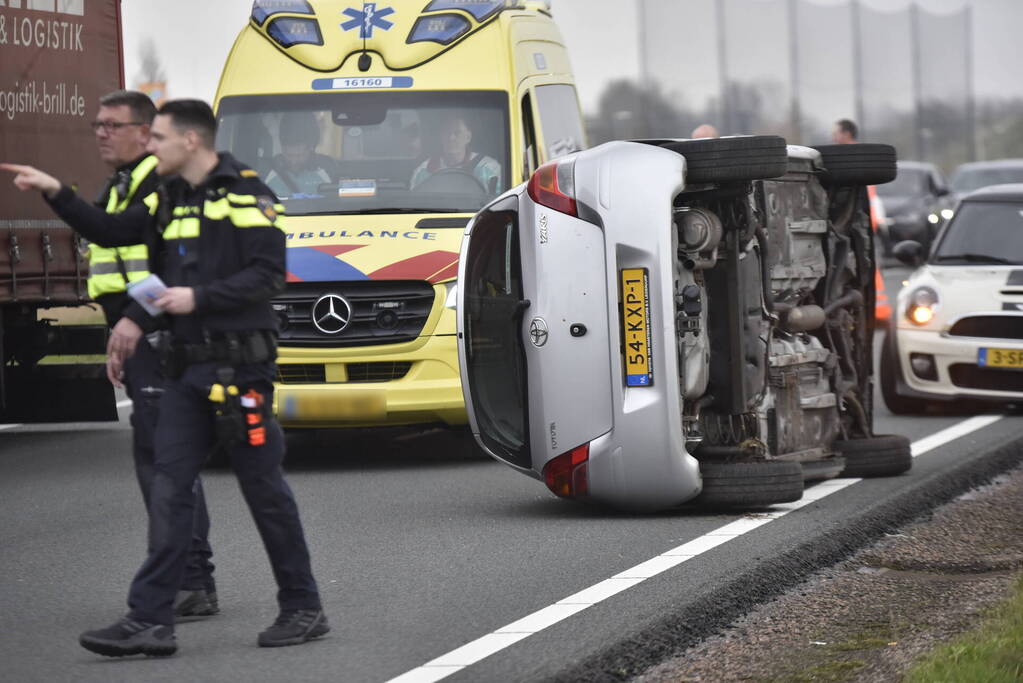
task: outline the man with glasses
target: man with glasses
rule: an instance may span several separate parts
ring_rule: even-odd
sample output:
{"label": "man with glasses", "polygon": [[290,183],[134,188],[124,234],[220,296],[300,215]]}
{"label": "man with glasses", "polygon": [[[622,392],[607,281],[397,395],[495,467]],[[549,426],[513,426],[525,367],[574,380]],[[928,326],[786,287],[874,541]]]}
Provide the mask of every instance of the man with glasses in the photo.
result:
{"label": "man with glasses", "polygon": [[[99,112],[92,124],[101,160],[113,171],[96,204],[110,214],[121,213],[155,191],[160,181],[156,172],[157,158],[146,152],[156,108],[149,97],[138,91],[115,91],[101,98]],[[88,294],[101,305],[113,336],[122,336],[136,327],[149,332],[154,328],[154,320],[126,294],[128,285],[149,276],[148,251],[144,244],[106,249],[92,243],[89,247]],[[157,353],[143,337],[135,352],[125,363],[122,381],[132,402],[133,452],[138,482],[148,512],[154,472],[154,436],[164,381]],[[208,541],[209,519],[200,480],[196,479],[194,490],[196,498],[195,524],[185,583],[175,602],[176,617],[205,617],[219,612],[212,573],[211,550]]]}

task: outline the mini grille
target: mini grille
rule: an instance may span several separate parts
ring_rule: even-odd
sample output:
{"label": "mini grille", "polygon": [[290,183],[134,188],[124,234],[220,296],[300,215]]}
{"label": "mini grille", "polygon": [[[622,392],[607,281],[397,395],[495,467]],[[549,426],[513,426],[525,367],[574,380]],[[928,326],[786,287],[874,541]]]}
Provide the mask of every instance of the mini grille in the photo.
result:
{"label": "mini grille", "polygon": [[986,368],[968,364],[952,364],[949,369],[950,377],[953,384],[960,387],[966,388],[999,391],[1008,391],[1023,392],[1023,371]]}
{"label": "mini grille", "polygon": [[325,382],[325,366],[322,364],[279,364],[277,367],[277,381],[286,384],[312,384]]}
{"label": "mini grille", "polygon": [[378,362],[374,363],[354,363],[346,365],[349,382],[380,382],[398,380],[406,376],[411,368],[412,362]]}
{"label": "mini grille", "polygon": [[[289,283],[286,292],[272,301],[280,321],[280,342],[282,346],[303,347],[347,347],[402,343],[414,340],[421,334],[435,302],[436,294],[432,284],[421,281],[368,281],[363,282],[315,283]],[[328,334],[320,331],[313,325],[312,310],[314,305],[324,294],[336,294],[348,301],[351,307],[351,319],[347,327],[337,334]]]}
{"label": "mini grille", "polygon": [[1004,316],[973,316],[961,319],[953,325],[949,332],[949,335],[988,338],[1017,339],[1023,339],[1023,316],[1008,315]]}

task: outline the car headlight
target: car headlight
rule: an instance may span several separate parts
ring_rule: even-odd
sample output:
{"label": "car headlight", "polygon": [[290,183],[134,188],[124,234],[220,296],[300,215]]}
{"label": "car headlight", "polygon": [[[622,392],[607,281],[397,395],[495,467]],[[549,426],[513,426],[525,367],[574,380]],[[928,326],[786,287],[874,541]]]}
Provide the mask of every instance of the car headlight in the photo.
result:
{"label": "car headlight", "polygon": [[941,221],[941,217],[935,213],[931,213],[928,217],[928,221],[932,224],[936,225]]}
{"label": "car headlight", "polygon": [[945,220],[950,220],[954,215],[954,209],[941,209],[940,216]]}
{"label": "car headlight", "polygon": [[909,297],[909,302],[906,311],[906,315],[909,320],[916,325],[923,326],[931,322],[934,318],[939,306],[939,298],[936,290],[930,287],[919,287],[912,292]]}
{"label": "car headlight", "polygon": [[457,304],[457,299],[458,285],[457,281],[453,281],[444,284],[447,289],[447,293],[445,303],[445,307],[454,310]]}

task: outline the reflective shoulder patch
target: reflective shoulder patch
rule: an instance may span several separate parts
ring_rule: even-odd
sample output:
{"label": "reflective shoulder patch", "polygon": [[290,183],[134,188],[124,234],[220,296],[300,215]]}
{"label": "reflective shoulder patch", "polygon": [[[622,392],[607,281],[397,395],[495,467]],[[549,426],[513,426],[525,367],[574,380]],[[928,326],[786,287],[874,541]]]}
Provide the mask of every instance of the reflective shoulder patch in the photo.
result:
{"label": "reflective shoulder patch", "polygon": [[256,205],[266,218],[272,222],[276,220],[278,216],[278,211],[273,198],[266,196],[259,196],[256,201]]}
{"label": "reflective shoulder patch", "polygon": [[258,178],[258,172],[252,169],[244,169],[239,172],[241,177],[246,178]]}

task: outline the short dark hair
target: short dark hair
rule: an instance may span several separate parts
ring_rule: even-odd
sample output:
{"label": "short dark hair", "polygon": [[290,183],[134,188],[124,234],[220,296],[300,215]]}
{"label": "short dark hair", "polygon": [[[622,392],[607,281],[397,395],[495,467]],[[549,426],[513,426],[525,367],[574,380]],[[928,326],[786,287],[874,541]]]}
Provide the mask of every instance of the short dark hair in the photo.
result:
{"label": "short dark hair", "polygon": [[836,122],[836,125],[843,131],[852,137],[852,139],[857,140],[859,136],[858,126],[850,119],[841,119]]}
{"label": "short dark hair", "polygon": [[180,131],[193,130],[198,133],[204,146],[210,149],[214,149],[217,126],[217,122],[210,105],[201,100],[191,99],[180,99],[166,102],[159,110],[157,114],[170,116],[173,124]]}
{"label": "short dark hair", "polygon": [[101,97],[99,101],[101,107],[111,107],[126,106],[130,108],[133,117],[140,123],[151,124],[157,112],[155,105],[148,95],[139,91],[129,90],[118,90],[107,94]]}

